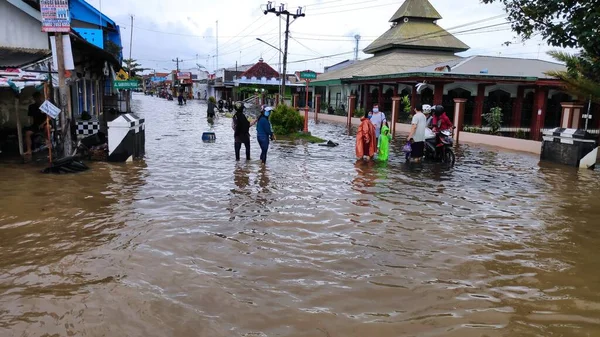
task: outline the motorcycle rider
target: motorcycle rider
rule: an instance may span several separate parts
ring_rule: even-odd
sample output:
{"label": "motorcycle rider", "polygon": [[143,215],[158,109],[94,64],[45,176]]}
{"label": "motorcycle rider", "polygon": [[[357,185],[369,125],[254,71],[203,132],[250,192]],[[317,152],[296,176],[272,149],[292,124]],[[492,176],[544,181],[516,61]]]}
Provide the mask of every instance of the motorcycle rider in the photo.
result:
{"label": "motorcycle rider", "polygon": [[446,130],[450,130],[454,127],[448,116],[446,115],[444,107],[441,105],[436,105],[433,109],[434,112],[433,121],[434,132],[440,132]]}

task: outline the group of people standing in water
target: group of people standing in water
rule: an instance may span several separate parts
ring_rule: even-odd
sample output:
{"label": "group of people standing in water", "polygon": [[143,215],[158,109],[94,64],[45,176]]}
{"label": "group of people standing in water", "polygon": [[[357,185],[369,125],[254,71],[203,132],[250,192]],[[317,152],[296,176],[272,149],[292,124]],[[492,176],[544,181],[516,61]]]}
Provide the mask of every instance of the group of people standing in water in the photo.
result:
{"label": "group of people standing in water", "polygon": [[[230,107],[232,106],[235,113],[232,118],[232,128],[234,132],[234,148],[236,161],[240,160],[240,155],[242,144],[245,148],[246,160],[250,160],[250,147],[250,128],[256,125],[257,135],[257,141],[261,149],[260,159],[262,164],[266,164],[268,149],[271,141],[275,140],[275,136],[272,129],[269,118],[273,108],[266,106],[261,107],[260,113],[256,120],[250,121],[244,113],[245,107],[244,102],[237,102],[234,104],[229,100]],[[207,119],[213,119],[216,115],[215,110],[216,106],[214,97],[210,97],[208,102]]]}
{"label": "group of people standing in water", "polygon": [[[356,140],[356,157],[359,159],[365,159],[369,160],[374,159],[376,154],[379,161],[387,161],[389,158],[389,144],[392,138],[387,120],[384,113],[380,112],[378,105],[374,105],[372,110],[365,116],[361,118],[361,123],[358,129]],[[436,131],[452,129],[453,126],[442,105],[432,106],[425,104],[421,104],[414,108],[414,114],[411,121],[411,129],[407,138],[407,160],[418,162],[424,157],[425,142],[428,137],[426,131],[432,129]]]}

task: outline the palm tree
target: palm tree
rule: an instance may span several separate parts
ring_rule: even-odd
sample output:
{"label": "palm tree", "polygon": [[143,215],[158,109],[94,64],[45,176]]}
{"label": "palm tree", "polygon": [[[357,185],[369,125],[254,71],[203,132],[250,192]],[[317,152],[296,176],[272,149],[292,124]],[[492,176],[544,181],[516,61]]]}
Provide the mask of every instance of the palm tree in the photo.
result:
{"label": "palm tree", "polygon": [[591,57],[584,52],[580,54],[573,54],[557,51],[551,51],[548,54],[557,60],[566,64],[567,70],[563,71],[552,71],[547,73],[547,75],[561,79],[565,84],[567,90],[571,93],[581,98],[586,98],[590,97],[593,102],[600,103],[600,62],[599,58]]}

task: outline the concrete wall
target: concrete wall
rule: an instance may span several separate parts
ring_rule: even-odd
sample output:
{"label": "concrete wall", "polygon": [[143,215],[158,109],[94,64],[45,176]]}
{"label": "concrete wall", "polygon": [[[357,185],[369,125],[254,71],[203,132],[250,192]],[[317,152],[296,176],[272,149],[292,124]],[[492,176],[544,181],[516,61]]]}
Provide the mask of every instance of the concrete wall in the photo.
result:
{"label": "concrete wall", "polygon": [[0,29],[0,46],[8,47],[42,49],[49,49],[49,43],[47,33],[41,33],[41,22],[35,19],[21,10],[4,0],[0,0],[0,22],[2,25],[2,29]]}
{"label": "concrete wall", "polygon": [[463,132],[461,132],[459,138],[460,143],[466,143],[477,144],[501,148],[510,150],[519,151],[537,154],[541,154],[542,143],[538,141],[527,140],[514,138],[497,136],[482,134]]}

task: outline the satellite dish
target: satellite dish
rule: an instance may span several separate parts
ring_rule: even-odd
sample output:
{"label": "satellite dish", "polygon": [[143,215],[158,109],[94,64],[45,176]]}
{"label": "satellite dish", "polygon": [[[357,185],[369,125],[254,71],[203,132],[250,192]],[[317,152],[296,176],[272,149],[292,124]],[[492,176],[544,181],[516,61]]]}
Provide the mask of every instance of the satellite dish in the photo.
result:
{"label": "satellite dish", "polygon": [[403,21],[406,23],[409,22],[409,18],[407,17],[405,17]]}
{"label": "satellite dish", "polygon": [[418,94],[422,94],[420,93],[427,88],[428,88],[428,84],[424,82],[422,83],[418,83],[416,86],[416,90]]}

